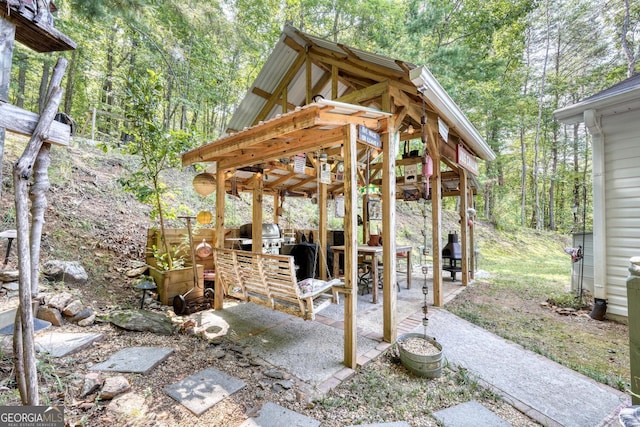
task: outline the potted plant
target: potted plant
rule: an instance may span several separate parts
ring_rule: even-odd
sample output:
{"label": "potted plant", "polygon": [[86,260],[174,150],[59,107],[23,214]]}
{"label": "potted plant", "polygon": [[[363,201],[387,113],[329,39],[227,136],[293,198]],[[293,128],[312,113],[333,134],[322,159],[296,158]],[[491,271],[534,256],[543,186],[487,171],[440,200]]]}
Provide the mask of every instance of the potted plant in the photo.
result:
{"label": "potted plant", "polygon": [[[159,243],[154,249],[154,258],[159,261],[150,266],[150,274],[157,283],[160,300],[163,304],[170,304],[173,296],[185,293],[195,285],[191,267],[186,267],[183,261],[175,259],[174,249],[167,242],[165,221],[176,217],[176,211],[167,204],[166,200],[170,190],[161,178],[166,169],[180,166],[180,153],[190,148],[193,139],[188,132],[169,130],[161,118],[163,89],[159,75],[149,69],[146,75],[138,76],[132,75],[128,78],[125,101],[126,133],[131,137],[119,146],[125,152],[140,160],[138,165],[119,181],[125,190],[133,194],[137,200],[151,207],[150,215],[152,220],[157,220],[159,224]],[[198,277],[202,277],[201,269]]]}

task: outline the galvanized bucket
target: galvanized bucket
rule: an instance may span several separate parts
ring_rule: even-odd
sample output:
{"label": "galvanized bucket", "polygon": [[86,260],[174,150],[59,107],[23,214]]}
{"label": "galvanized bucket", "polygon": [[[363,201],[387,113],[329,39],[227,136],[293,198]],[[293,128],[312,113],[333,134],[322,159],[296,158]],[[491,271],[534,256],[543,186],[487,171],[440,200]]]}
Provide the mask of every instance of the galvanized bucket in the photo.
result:
{"label": "galvanized bucket", "polygon": [[[401,362],[406,368],[417,376],[429,378],[437,378],[441,376],[443,364],[442,349],[441,344],[436,341],[435,338],[418,333],[407,333],[398,337],[397,341]],[[426,355],[413,353],[404,348],[403,341],[410,338],[416,338],[425,339],[439,351],[435,354]]]}

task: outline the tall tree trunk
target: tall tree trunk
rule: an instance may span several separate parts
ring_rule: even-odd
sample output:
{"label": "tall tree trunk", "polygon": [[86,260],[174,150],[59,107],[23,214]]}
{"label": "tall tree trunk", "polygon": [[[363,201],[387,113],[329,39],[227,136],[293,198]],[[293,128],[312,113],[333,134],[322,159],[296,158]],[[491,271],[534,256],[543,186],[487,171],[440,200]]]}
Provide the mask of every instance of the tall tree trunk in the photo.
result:
{"label": "tall tree trunk", "polygon": [[[558,161],[558,148],[559,144],[558,137],[558,125],[555,121],[553,124],[551,162],[551,178],[549,184],[549,209],[548,213],[549,217],[549,229],[554,231],[556,230],[555,209],[555,200],[556,192]],[[562,30],[558,28],[557,33],[555,59],[554,69],[556,82],[559,78],[560,74],[560,62],[562,34]],[[559,106],[559,89],[556,84],[554,87],[554,102],[553,109],[556,110]]]}
{"label": "tall tree trunk", "polygon": [[580,201],[580,166],[579,143],[579,124],[573,124],[573,173],[574,177],[573,188],[573,229],[578,230],[580,219],[578,212],[581,204]]}
{"label": "tall tree trunk", "polygon": [[15,62],[18,66],[18,85],[15,102],[15,105],[20,108],[24,108],[24,104],[26,87],[26,77],[28,65],[28,60],[27,56],[23,54],[18,54],[20,55],[16,55],[16,60]]}
{"label": "tall tree trunk", "polygon": [[43,70],[42,75],[39,92],[38,105],[38,111],[41,112],[44,108],[45,104],[47,101],[47,90],[49,82],[49,78],[51,67],[51,63],[50,58],[47,54],[43,62]]}
{"label": "tall tree trunk", "polygon": [[623,27],[621,33],[621,44],[623,52],[627,60],[627,77],[632,77],[635,72],[636,56],[632,49],[629,45],[627,37],[629,26],[630,11],[629,0],[624,0],[624,12]]}
{"label": "tall tree trunk", "polygon": [[[114,68],[114,50],[116,34],[118,30],[118,25],[114,23],[107,48],[106,57],[106,72],[102,87],[102,95],[101,100],[104,107],[110,114],[113,110],[114,100],[113,90]],[[108,134],[112,126],[112,119],[109,113],[106,117],[104,126],[99,126],[99,129],[104,133]]]}
{"label": "tall tree trunk", "polygon": [[71,59],[69,65],[67,75],[66,87],[64,99],[63,108],[64,113],[70,116],[72,109],[72,104],[74,93],[75,80],[76,72],[76,68],[78,54],[78,50],[73,50],[71,55]]}
{"label": "tall tree trunk", "polygon": [[540,202],[539,177],[539,164],[541,124],[542,124],[544,104],[544,94],[545,90],[547,66],[550,47],[550,33],[551,29],[549,3],[545,1],[546,29],[546,43],[543,70],[538,95],[538,115],[537,119],[534,143],[533,181],[534,193],[534,218],[533,222],[537,230],[542,229],[542,214]]}

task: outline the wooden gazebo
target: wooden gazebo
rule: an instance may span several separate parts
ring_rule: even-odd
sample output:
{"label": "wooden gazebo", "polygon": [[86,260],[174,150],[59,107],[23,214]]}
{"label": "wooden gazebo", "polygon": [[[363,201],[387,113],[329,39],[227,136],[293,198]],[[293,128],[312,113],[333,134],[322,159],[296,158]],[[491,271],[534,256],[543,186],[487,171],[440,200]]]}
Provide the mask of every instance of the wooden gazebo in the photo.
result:
{"label": "wooden gazebo", "polygon": [[[345,344],[344,363],[350,367],[356,366],[357,219],[358,186],[373,182],[380,186],[382,203],[383,281],[384,340],[392,343],[396,337],[395,202],[404,190],[414,190],[432,202],[432,242],[434,301],[436,306],[443,305],[440,246],[441,240],[441,196],[460,196],[462,263],[462,284],[468,284],[471,256],[468,217],[476,186],[478,159],[492,160],[496,157],[475,129],[426,68],[361,51],[313,37],[287,25],[279,40],[256,80],[230,121],[228,136],[184,153],[182,159],[184,166],[199,163],[213,163],[216,175],[216,247],[224,247],[225,239],[224,231],[225,191],[231,180],[238,189],[253,192],[252,224],[263,224],[262,200],[265,194],[273,194],[275,207],[281,195],[290,192],[317,193],[319,212],[318,243],[323,254],[326,250],[327,234],[327,201],[330,196],[344,195],[344,220]],[[419,151],[397,160],[398,147],[405,141],[418,139],[423,142]],[[407,180],[400,172],[409,165],[417,165],[418,176]],[[319,183],[318,178],[328,163],[332,173],[331,183]],[[260,249],[262,236],[258,227],[253,227],[252,246]],[[222,309],[223,290],[216,280],[216,309]],[[290,160],[298,155],[305,155],[305,168],[296,167]],[[423,176],[421,164],[431,164],[429,176]],[[368,239],[369,231],[365,220],[364,239]]]}

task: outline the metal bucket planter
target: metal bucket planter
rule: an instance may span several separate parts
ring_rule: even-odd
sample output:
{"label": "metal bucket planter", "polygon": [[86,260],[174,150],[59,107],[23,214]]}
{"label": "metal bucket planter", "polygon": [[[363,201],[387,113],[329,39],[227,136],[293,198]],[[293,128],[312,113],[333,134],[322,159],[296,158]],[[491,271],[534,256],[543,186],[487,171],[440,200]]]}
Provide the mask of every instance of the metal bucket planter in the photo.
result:
{"label": "metal bucket planter", "polygon": [[[433,337],[418,333],[407,333],[398,337],[397,341],[401,362],[406,368],[417,376],[429,378],[437,378],[441,376],[443,364],[442,347]],[[413,349],[408,348],[403,344],[410,339],[415,339],[426,340],[428,345],[436,349],[432,352],[422,354]]]}

